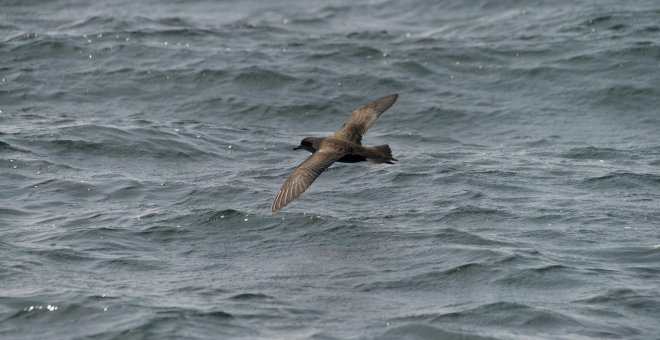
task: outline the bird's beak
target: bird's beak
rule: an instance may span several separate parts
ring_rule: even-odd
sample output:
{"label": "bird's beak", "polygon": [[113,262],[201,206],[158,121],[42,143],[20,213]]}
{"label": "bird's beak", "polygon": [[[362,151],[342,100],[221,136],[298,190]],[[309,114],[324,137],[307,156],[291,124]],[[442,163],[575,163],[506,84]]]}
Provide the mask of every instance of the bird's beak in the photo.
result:
{"label": "bird's beak", "polygon": [[302,146],[298,146],[292,149],[295,150],[293,151],[300,149],[302,149]]}

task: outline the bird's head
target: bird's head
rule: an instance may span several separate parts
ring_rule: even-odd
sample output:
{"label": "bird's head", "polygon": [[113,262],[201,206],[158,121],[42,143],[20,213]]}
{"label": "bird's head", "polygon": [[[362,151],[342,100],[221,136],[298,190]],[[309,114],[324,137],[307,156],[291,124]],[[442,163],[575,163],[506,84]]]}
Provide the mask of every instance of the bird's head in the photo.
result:
{"label": "bird's head", "polygon": [[307,137],[302,140],[301,139],[300,145],[294,148],[294,150],[304,149],[312,153],[314,153],[318,148],[321,141],[321,138],[313,137]]}

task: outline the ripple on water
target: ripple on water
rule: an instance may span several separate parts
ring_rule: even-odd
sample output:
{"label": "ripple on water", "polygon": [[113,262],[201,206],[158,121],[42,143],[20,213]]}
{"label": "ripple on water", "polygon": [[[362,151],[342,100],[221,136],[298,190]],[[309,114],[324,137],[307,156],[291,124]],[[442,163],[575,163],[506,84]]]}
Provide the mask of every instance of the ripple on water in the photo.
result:
{"label": "ripple on water", "polygon": [[[657,285],[660,242],[657,238],[660,150],[658,144],[660,93],[657,83],[660,28],[657,0],[616,4],[614,0],[576,2],[569,7],[552,2],[489,1],[345,3],[341,5],[206,1],[123,2],[120,10],[102,2],[90,2],[81,10],[75,1],[3,1],[0,45],[0,338],[317,338],[461,339],[516,338],[654,338],[660,332]],[[367,145],[390,143],[399,162],[393,166],[335,164],[296,203],[273,215],[268,203],[293,167],[309,155],[291,152],[302,136],[333,132],[359,104],[395,92],[401,95],[395,106],[380,117],[365,139]]]}

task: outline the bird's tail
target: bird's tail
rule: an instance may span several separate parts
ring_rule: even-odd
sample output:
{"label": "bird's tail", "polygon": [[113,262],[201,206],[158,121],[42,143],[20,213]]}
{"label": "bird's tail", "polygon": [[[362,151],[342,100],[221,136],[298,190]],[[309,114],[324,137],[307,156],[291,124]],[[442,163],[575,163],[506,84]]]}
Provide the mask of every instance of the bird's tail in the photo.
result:
{"label": "bird's tail", "polygon": [[398,160],[392,156],[392,152],[389,145],[379,145],[375,146],[366,148],[368,151],[366,159],[370,162],[375,163],[383,163],[394,164],[394,162]]}

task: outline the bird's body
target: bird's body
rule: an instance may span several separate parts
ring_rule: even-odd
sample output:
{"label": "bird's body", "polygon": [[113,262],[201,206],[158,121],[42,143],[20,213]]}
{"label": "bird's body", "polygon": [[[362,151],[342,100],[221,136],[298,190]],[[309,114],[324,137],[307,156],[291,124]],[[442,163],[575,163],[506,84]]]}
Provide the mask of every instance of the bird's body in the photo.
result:
{"label": "bird's body", "polygon": [[305,139],[314,139],[319,142],[311,143],[311,147],[298,147],[313,153],[320,149],[321,150],[330,150],[343,154],[336,162],[353,163],[370,160],[375,163],[384,163],[376,161],[381,158],[386,158],[385,163],[395,164],[390,161],[397,159],[389,159],[391,155],[382,155],[383,152],[388,153],[384,150],[380,150],[377,148],[383,146],[371,147],[365,147],[359,144],[340,138],[333,136],[328,136],[326,137],[308,137]]}
{"label": "bird's body", "polygon": [[369,161],[373,163],[386,163],[393,164],[396,159],[392,157],[390,145],[381,145],[370,147],[361,146],[362,137],[384,111],[391,107],[398,97],[396,93],[369,103],[355,110],[343,125],[333,135],[325,137],[307,137],[302,140],[300,145],[294,149],[305,149],[313,154],[297,167],[281,187],[272,203],[271,209],[274,213],[298,197],[312,184],[314,180],[334,162],[341,162],[352,163],[364,161]]}

